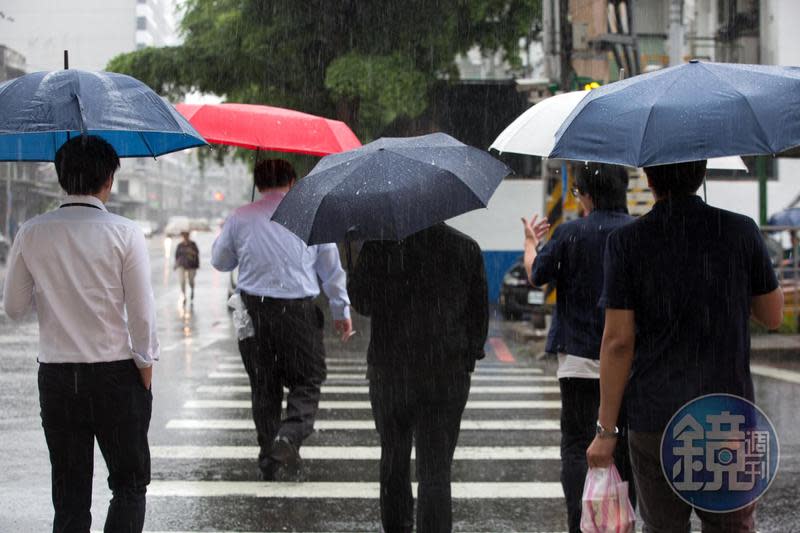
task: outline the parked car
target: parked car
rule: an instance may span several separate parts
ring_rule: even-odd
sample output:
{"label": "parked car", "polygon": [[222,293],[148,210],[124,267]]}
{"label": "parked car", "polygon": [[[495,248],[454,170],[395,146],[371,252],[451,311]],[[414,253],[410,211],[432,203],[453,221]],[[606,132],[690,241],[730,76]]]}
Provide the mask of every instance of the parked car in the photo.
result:
{"label": "parked car", "polygon": [[504,275],[500,291],[499,304],[501,313],[504,318],[512,320],[518,320],[527,316],[533,317],[535,326],[538,322],[544,323],[544,317],[547,310],[545,304],[545,295],[542,289],[532,286],[528,280],[521,256],[508,270]]}

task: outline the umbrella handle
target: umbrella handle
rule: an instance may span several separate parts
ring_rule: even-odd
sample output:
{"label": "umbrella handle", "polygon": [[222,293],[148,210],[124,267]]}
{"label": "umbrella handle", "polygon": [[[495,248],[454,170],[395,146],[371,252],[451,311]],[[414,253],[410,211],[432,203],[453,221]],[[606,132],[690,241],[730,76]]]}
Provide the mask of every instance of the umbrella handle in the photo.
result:
{"label": "umbrella handle", "polygon": [[346,250],[347,270],[348,272],[352,272],[352,257],[351,242],[348,238],[348,240],[346,240]]}
{"label": "umbrella handle", "polygon": [[[255,198],[255,193],[256,187],[255,180],[255,176],[254,174],[253,183],[251,194],[251,202],[253,202]],[[257,165],[259,161],[260,157],[260,149],[256,147],[255,161],[255,165]]]}
{"label": "umbrella handle", "polygon": [[346,249],[345,251],[347,267],[347,272],[352,272],[353,268],[352,251],[352,237],[354,233],[354,228],[352,228],[346,232],[345,237],[345,245]]}

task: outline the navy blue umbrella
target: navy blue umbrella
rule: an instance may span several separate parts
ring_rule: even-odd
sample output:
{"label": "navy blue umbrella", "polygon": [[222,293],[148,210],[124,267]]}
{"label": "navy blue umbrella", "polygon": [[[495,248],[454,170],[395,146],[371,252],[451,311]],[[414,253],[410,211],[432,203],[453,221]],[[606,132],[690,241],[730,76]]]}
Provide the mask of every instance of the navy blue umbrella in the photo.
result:
{"label": "navy blue umbrella", "polygon": [[800,227],[800,207],[796,207],[783,210],[769,217],[768,224],[772,226],[795,226]]}
{"label": "navy blue umbrella", "polygon": [[484,207],[499,184],[511,171],[507,166],[484,151],[464,144],[442,132],[428,135],[406,138],[382,138],[356,149],[324,157],[306,177],[298,181],[282,201],[272,218],[296,234],[309,245],[350,240],[398,240],[434,224],[471,210]]}
{"label": "navy blue umbrella", "polygon": [[633,77],[592,90],[565,121],[556,134],[555,146],[550,154],[552,158],[595,161],[639,167],[735,155],[775,155],[800,145],[800,68],[774,66],[693,62]]}
{"label": "navy blue umbrella", "polygon": [[128,76],[109,72],[92,72],[71,69],[49,72],[36,72],[0,84],[0,161],[53,161],[57,150],[68,138],[83,134],[97,135],[109,141],[121,157],[134,157],[155,156],[205,144],[205,140],[196,131],[173,107],[140,81]]}

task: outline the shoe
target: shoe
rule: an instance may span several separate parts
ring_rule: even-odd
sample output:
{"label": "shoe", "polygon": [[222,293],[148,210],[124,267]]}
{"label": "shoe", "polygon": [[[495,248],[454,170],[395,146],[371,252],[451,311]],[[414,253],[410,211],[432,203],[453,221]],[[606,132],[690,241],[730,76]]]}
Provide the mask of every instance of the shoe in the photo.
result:
{"label": "shoe", "polygon": [[261,475],[261,481],[275,481],[276,473],[277,468],[278,469],[279,465],[273,461],[266,459],[259,462],[259,468]]}
{"label": "shoe", "polygon": [[280,481],[298,481],[302,474],[302,460],[297,449],[286,436],[282,436],[275,439],[268,455],[268,460],[275,465],[275,469],[273,473],[273,479]]}
{"label": "shoe", "polygon": [[297,449],[286,436],[279,436],[274,440],[271,448],[268,454],[268,458],[279,463],[286,464],[296,464],[300,462],[301,458]]}

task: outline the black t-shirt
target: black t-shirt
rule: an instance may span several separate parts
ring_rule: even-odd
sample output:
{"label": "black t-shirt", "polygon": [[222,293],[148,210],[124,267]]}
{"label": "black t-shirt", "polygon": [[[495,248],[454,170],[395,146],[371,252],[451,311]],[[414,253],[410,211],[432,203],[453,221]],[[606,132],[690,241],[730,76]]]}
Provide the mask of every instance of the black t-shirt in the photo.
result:
{"label": "black t-shirt", "polygon": [[442,222],[412,235],[401,241],[368,241],[364,243],[353,270],[348,277],[348,292],[353,308],[363,315],[371,317],[370,325],[371,331],[367,357],[371,377],[376,372],[383,372],[400,379],[474,369],[476,359],[483,358],[488,329],[489,313],[485,270],[480,247],[474,240]]}
{"label": "black t-shirt", "polygon": [[751,218],[708,206],[697,196],[658,201],[652,211],[634,222],[613,232],[609,237],[604,260],[604,288],[600,303],[604,308],[633,310],[635,321],[635,356],[626,395],[629,426],[634,431],[662,431],[673,414],[687,401],[709,393],[729,393],[753,400],[753,386],[749,368],[750,345],[749,322],[752,297],[769,293],[779,287],[760,232]]}
{"label": "black t-shirt", "polygon": [[551,326],[554,332],[552,341],[548,336],[547,349],[568,354],[598,360],[604,325],[604,311],[597,306],[603,285],[602,265],[607,237],[615,229],[630,222],[633,218],[623,211],[603,210],[594,210],[588,216],[562,224],[555,230],[552,237],[537,255],[532,267],[532,279],[534,284],[555,283],[557,291],[557,309]]}

